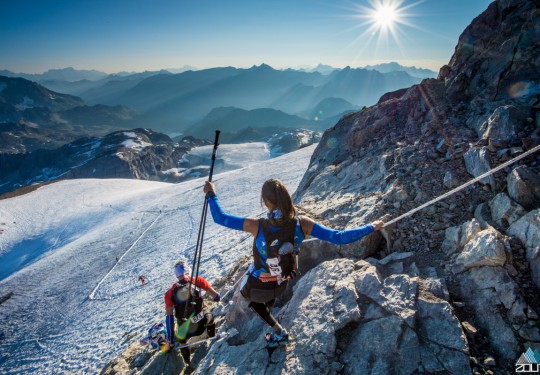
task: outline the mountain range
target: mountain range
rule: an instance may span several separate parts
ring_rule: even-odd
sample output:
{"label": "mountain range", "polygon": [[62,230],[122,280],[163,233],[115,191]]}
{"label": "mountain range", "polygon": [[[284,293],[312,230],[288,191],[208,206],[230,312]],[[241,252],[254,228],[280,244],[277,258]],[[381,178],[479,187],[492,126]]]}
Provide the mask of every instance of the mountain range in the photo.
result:
{"label": "mountain range", "polygon": [[395,62],[390,62],[373,65],[368,65],[363,68],[369,69],[378,71],[382,73],[388,73],[398,71],[403,71],[414,77],[421,78],[436,78],[437,72],[430,70],[431,69],[420,68],[413,66],[411,67],[403,66]]}
{"label": "mountain range", "polygon": [[[0,194],[11,193],[15,190],[34,184],[41,184],[62,179],[99,178],[123,178],[177,183],[199,177],[208,172],[210,151],[204,148],[212,142],[190,137],[172,140],[168,135],[141,128],[128,131],[116,131],[101,137],[89,137],[81,138],[55,149],[40,149],[24,153],[0,153]],[[227,151],[241,161],[231,162],[231,157],[224,158],[221,151],[216,161],[216,173],[245,166],[253,157],[248,153],[262,154],[264,160],[291,152],[318,142],[322,133],[305,129],[297,129],[291,130],[270,128],[267,132],[247,129],[241,138],[237,137],[234,145],[223,145],[221,149],[233,146]],[[261,141],[252,147],[240,144],[243,138],[246,142]],[[226,142],[227,138],[220,137],[221,142]]]}
{"label": "mountain range", "polygon": [[0,76],[0,153],[18,153],[31,152],[37,149],[54,149],[84,136],[99,136],[118,129],[130,129],[140,125],[138,119],[140,115],[125,106],[87,105],[80,97],[54,92],[37,83],[21,78],[13,78]]}
{"label": "mountain range", "polygon": [[[333,125],[336,116],[363,106],[374,104],[383,93],[419,83],[420,79],[405,72],[405,67],[393,65],[397,70],[382,73],[376,70],[356,68],[333,69],[320,65],[319,70],[303,71],[290,69],[277,70],[265,64],[245,69],[229,67],[186,71],[174,74],[165,70],[132,74],[104,75],[94,71],[81,71],[80,80],[74,80],[77,71],[71,69],[50,71],[40,75],[21,75],[35,81],[53,91],[78,96],[88,105],[126,106],[140,113],[143,126],[170,134],[181,133],[190,136],[189,130],[213,110],[220,107],[234,107],[248,111],[261,108],[273,109],[305,118],[305,126],[316,126],[314,122],[332,118],[325,127]],[[327,101],[324,115],[311,116],[322,101]],[[14,72],[0,71],[6,76],[16,76]],[[330,99],[334,99],[336,106],[332,106]],[[347,108],[342,107],[345,102],[350,103]]]}
{"label": "mountain range", "polygon": [[[51,69],[43,73],[18,73],[5,69],[0,71],[0,75],[11,77],[21,77],[30,80],[39,82],[54,81],[74,82],[86,80],[91,81],[99,81],[109,76],[114,77],[119,77],[149,73],[158,74],[159,72],[182,73],[188,71],[203,70],[190,65],[186,65],[180,68],[168,68],[153,72],[152,71],[138,72],[128,72],[124,71],[110,74],[96,70],[80,70],[69,67],[58,69]],[[429,69],[404,66],[396,62],[389,62],[375,65],[368,65],[363,68],[377,70],[383,73],[387,73],[391,71],[406,71],[412,76],[420,78],[432,78],[438,73]],[[322,74],[328,74],[340,68],[333,67],[322,63],[313,68],[298,68],[297,71],[312,72],[318,72]]]}

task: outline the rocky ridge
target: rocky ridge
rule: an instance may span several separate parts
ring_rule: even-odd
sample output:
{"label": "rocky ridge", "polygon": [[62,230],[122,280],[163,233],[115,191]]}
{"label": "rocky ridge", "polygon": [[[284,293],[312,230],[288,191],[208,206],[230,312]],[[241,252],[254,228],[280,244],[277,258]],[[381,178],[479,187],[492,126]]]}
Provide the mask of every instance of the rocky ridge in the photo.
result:
{"label": "rocky ridge", "polygon": [[[384,237],[376,233],[346,247],[315,241],[305,242],[300,253],[300,278],[276,306],[275,313],[294,339],[286,348],[268,352],[263,348],[264,325],[252,314],[238,295],[214,312],[226,319],[219,330],[238,333],[199,348],[195,353],[196,374],[248,373],[253,374],[332,374],[401,373],[514,374],[516,360],[529,348],[540,350],[540,279],[540,156],[539,152],[387,228]],[[463,32],[450,63],[442,68],[437,79],[428,79],[408,89],[386,95],[378,104],[342,118],[335,126],[324,133],[296,195],[295,202],[310,215],[334,228],[354,227],[381,217],[388,219],[399,216],[540,144],[540,92],[538,85],[540,66],[540,5],[536,0],[497,0]],[[127,357],[120,357],[128,365],[115,367],[120,359],[106,367],[107,374],[122,372],[145,373],[149,365],[171,357],[154,355],[153,359],[138,367]],[[245,272],[242,267],[228,280],[229,287]],[[188,373],[183,364],[177,373]]]}
{"label": "rocky ridge", "polygon": [[[94,137],[82,138],[54,150],[37,150],[33,152],[24,154],[0,154],[0,172],[4,177],[0,192],[7,192],[19,187],[23,187],[33,183],[58,179],[87,178],[126,178],[177,182],[198,176],[197,171],[182,167],[181,162],[183,156],[194,147],[205,145],[209,142],[187,137],[177,142],[172,141],[167,135],[155,132],[148,129],[135,129],[128,131],[117,131],[102,137]],[[178,167],[185,172],[182,174],[177,173]]]}

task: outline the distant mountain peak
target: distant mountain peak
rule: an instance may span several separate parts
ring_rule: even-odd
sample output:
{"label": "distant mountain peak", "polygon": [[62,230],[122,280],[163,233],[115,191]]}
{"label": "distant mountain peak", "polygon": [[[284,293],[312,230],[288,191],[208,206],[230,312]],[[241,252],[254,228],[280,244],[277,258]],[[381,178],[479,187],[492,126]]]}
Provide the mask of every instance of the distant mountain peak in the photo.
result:
{"label": "distant mountain peak", "polygon": [[271,71],[275,70],[270,65],[263,63],[262,62],[259,66],[255,65],[253,65],[250,69],[250,70],[267,71]]}
{"label": "distant mountain peak", "polygon": [[414,66],[404,66],[396,62],[392,61],[390,62],[373,65],[368,65],[363,68],[366,69],[375,70],[384,73],[398,72],[402,71],[405,72],[414,77],[421,78],[435,78],[438,73],[429,69],[421,68]]}

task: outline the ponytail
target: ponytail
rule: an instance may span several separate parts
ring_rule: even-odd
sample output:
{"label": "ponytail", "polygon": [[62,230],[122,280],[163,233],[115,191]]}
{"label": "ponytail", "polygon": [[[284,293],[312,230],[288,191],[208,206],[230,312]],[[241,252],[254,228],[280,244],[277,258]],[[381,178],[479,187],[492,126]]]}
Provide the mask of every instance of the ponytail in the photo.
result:
{"label": "ponytail", "polygon": [[270,203],[282,212],[283,216],[283,220],[287,221],[294,219],[296,215],[296,211],[292,202],[291,197],[286,187],[280,180],[274,179],[270,179],[264,182],[262,188],[261,197],[261,201],[263,204],[265,200]]}

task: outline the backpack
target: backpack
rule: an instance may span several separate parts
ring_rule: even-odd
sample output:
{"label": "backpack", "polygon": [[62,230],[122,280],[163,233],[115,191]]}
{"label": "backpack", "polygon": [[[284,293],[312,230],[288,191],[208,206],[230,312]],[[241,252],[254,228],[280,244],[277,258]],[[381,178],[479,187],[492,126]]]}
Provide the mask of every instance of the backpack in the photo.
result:
{"label": "backpack", "polygon": [[295,274],[294,242],[297,220],[290,220],[281,225],[279,230],[272,232],[270,229],[270,220],[262,218],[258,220],[267,246],[267,261],[266,259],[267,266],[264,266],[255,242],[253,248],[254,262],[257,269],[262,268],[273,276],[278,276],[278,278],[286,278]]}
{"label": "backpack", "polygon": [[203,311],[203,299],[199,291],[195,286],[191,285],[191,298],[189,298],[190,282],[184,285],[177,284],[173,290],[173,298],[175,314],[176,318],[181,321],[184,321],[190,318],[191,315],[196,316]]}

